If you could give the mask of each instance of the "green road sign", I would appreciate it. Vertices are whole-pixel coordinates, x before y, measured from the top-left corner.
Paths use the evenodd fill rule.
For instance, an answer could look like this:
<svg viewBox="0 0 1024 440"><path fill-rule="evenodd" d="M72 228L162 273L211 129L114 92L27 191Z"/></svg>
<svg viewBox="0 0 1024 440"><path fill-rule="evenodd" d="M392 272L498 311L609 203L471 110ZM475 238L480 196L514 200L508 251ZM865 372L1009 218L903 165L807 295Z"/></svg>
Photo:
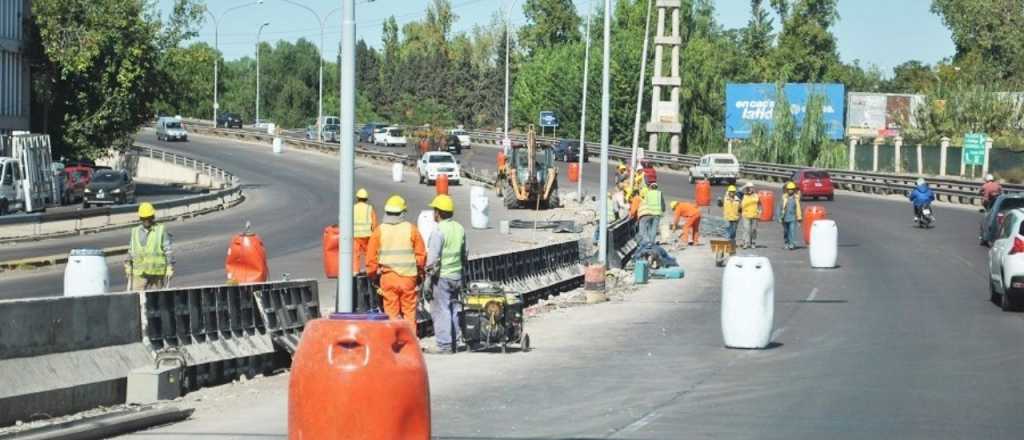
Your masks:
<svg viewBox="0 0 1024 440"><path fill-rule="evenodd" d="M962 153L962 159L964 164L974 166L979 166L983 165L985 156L985 145L986 135L982 133L969 133L965 135Z"/></svg>

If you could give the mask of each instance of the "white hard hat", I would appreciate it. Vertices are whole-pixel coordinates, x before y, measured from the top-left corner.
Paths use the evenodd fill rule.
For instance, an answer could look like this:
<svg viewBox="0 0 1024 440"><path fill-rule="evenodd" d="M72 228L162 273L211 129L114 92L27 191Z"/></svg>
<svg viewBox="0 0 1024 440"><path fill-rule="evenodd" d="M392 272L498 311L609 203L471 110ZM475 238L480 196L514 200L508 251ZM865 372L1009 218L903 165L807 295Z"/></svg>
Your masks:
<svg viewBox="0 0 1024 440"><path fill-rule="evenodd" d="M985 177L985 181L994 181L994 176L991 174L987 174Z"/></svg>

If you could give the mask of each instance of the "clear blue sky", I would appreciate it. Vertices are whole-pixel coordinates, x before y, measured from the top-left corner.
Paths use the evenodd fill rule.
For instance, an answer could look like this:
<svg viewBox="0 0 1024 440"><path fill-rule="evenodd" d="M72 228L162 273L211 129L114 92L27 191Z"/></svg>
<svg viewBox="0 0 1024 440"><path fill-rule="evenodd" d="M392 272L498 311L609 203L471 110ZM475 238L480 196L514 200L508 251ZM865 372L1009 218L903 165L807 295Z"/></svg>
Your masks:
<svg viewBox="0 0 1024 440"><path fill-rule="evenodd" d="M858 58L864 64L876 64L888 75L892 67L906 60L915 59L931 63L953 55L954 50L949 31L942 24L940 18L929 11L930 0L839 0L840 21L835 27L841 58L848 62ZM273 42L281 39L293 41L303 36L315 43L319 40L319 24L310 12L279 0L264 0L264 4L236 10L220 19L220 48L229 60L252 54L258 27L264 22L272 23L263 32L263 40ZM401 23L421 18L430 0L377 0L373 3L357 4L357 34L373 46L379 46L382 22L392 14ZM458 18L454 28L456 32L468 30L477 24L486 25L496 12L504 10L507 0L451 0ZM727 28L744 27L749 17L749 0L715 0L717 19ZM338 39L340 35L340 18L337 12L330 16L325 35L326 55L332 59L336 56ZM296 0L323 15L339 7L340 0ZM208 0L209 9L217 15L234 6L244 4L248 0ZM208 20L200 31L199 39L212 43L214 36L212 21ZM521 12L521 0L517 4L513 24L522 24L525 20ZM579 10L587 8L588 0L574 0ZM173 0L159 0L159 4L166 11Z"/></svg>

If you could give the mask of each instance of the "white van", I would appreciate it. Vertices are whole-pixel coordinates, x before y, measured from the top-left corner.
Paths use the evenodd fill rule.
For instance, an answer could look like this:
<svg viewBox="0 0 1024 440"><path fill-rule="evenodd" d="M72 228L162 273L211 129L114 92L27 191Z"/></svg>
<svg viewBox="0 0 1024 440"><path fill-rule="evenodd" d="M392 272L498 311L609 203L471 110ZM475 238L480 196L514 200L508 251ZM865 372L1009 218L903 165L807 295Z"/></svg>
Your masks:
<svg viewBox="0 0 1024 440"><path fill-rule="evenodd" d="M173 140L184 141L188 141L188 135L180 119L173 117L161 117L157 119L156 130L156 134L158 139L162 141L169 141Z"/></svg>

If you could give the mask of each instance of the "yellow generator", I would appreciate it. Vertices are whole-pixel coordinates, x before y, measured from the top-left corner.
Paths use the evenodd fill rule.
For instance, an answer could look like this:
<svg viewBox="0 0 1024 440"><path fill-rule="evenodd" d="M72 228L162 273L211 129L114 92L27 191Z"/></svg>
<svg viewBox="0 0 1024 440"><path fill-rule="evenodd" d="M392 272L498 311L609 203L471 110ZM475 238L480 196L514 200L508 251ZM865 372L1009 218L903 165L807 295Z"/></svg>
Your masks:
<svg viewBox="0 0 1024 440"><path fill-rule="evenodd" d="M524 303L521 294L504 292L501 286L487 281L471 282L463 300L463 310L460 322L463 339L471 351L478 351L499 348L504 352L508 352L511 345L518 345L521 351L525 352L529 350L529 335L525 332L523 311Z"/></svg>

